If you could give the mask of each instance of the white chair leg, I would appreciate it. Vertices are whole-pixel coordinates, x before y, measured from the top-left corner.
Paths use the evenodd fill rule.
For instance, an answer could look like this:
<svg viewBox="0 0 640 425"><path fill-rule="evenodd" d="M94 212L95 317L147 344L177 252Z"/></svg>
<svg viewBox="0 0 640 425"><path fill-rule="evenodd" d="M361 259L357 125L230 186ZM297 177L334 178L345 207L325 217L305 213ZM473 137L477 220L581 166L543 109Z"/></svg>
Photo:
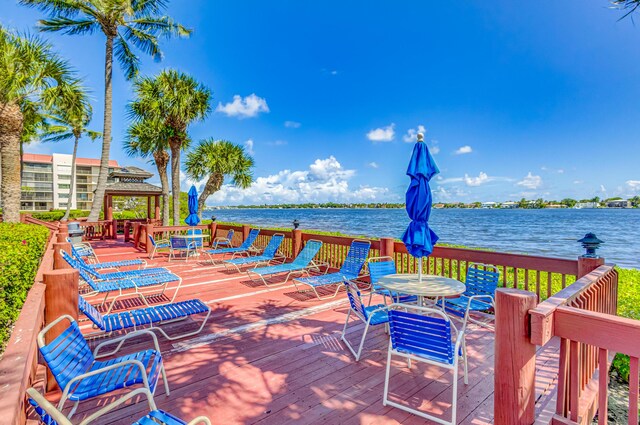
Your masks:
<svg viewBox="0 0 640 425"><path fill-rule="evenodd" d="M463 364L464 380L464 384L468 386L468 365L467 356L466 345L466 341L463 340L462 345L463 353Z"/></svg>
<svg viewBox="0 0 640 425"><path fill-rule="evenodd" d="M458 372L458 365L456 361L455 367L453 371L453 386L452 405L451 407L452 409L451 424L456 424L457 414L457 394Z"/></svg>
<svg viewBox="0 0 640 425"><path fill-rule="evenodd" d="M388 391L390 376L391 351L391 343L389 342L387 361L385 376L385 381L383 395L383 405L385 406L387 405L388 395Z"/></svg>
<svg viewBox="0 0 640 425"><path fill-rule="evenodd" d="M369 320L368 320L365 326L365 327L361 340L358 351L356 357L355 361L359 361L360 357L363 347L366 337L370 324Z"/></svg>

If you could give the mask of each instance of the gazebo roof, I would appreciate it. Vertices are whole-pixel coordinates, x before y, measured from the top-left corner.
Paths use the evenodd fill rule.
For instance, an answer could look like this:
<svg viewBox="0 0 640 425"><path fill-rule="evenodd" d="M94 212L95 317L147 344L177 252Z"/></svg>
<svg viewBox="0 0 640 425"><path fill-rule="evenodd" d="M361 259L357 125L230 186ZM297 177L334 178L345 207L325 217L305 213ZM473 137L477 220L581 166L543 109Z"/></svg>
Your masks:
<svg viewBox="0 0 640 425"><path fill-rule="evenodd" d="M115 169L110 173L110 177L124 179L144 180L152 177L154 175L149 172L138 167L132 166L128 166Z"/></svg>
<svg viewBox="0 0 640 425"><path fill-rule="evenodd" d="M158 195L162 195L162 190L160 187L144 182L121 181L107 184L105 192L106 195L119 196L137 196Z"/></svg>

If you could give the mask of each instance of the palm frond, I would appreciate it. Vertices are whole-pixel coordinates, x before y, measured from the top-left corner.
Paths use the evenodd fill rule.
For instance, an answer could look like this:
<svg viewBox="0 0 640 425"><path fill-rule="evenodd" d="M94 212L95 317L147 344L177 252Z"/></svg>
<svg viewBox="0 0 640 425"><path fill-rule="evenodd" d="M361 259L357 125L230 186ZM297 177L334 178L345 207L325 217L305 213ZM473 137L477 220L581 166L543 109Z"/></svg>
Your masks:
<svg viewBox="0 0 640 425"><path fill-rule="evenodd" d="M43 19L38 22L38 28L44 32L60 32L69 35L76 35L93 34L96 30L100 29L99 23L94 20L88 19L75 19L59 16L48 19Z"/></svg>
<svg viewBox="0 0 640 425"><path fill-rule="evenodd" d="M127 42L122 36L118 35L115 40L114 47L114 53L121 67L125 73L125 77L129 80L135 78L139 70L139 59L131 50Z"/></svg>

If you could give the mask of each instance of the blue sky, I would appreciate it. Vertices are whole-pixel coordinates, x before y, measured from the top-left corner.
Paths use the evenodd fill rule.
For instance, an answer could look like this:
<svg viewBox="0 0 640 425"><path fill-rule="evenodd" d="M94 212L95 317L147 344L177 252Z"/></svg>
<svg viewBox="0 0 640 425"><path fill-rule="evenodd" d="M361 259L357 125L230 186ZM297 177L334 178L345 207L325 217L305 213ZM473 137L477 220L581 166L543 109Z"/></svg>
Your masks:
<svg viewBox="0 0 640 425"><path fill-rule="evenodd" d="M412 145L403 141L423 125L429 145L442 172L432 184L435 201L502 201L541 197L547 199L629 196L640 194L639 142L640 116L640 29L604 0L515 2L333 1L316 2L284 1L171 1L168 13L195 31L191 38L163 42L164 60L158 64L143 56L142 74L153 74L168 66L191 74L213 91L212 114L190 129L193 140L214 137L244 144L254 154L256 183L246 192L225 186L207 204L349 201L402 201L409 180L404 174ZM79 37L46 34L58 51L72 62L94 92L94 129L102 130L104 36ZM125 156L120 148L126 127L125 106L132 94L118 67L114 79L114 140L111 157L119 162L154 169L153 165ZM4 0L1 24L21 30L33 29L41 13ZM71 146L37 144L25 150L33 152L71 152ZM99 157L99 143L84 142L79 155Z"/></svg>

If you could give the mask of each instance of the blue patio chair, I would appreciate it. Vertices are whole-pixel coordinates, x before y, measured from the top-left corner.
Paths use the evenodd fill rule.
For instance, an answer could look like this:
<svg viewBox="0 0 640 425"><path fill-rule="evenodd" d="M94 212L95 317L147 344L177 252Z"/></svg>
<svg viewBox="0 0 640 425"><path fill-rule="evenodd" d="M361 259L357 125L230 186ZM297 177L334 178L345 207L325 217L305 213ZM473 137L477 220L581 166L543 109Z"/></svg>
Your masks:
<svg viewBox="0 0 640 425"><path fill-rule="evenodd" d="M133 270L129 270L106 273L99 272L99 271L83 261L72 257L64 251L61 251L62 257L73 267L79 269L81 268L94 278L98 280L118 280L134 278L170 273L169 269L163 268L149 268Z"/></svg>
<svg viewBox="0 0 640 425"><path fill-rule="evenodd" d="M208 255L211 262L214 263L213 255L222 255L223 257L228 254L231 254L233 259L237 255L243 255L248 256L252 253L256 253L257 249L253 245L259 235L260 229L251 229L249 233L246 238L240 246L236 247L207 250L203 251Z"/></svg>
<svg viewBox="0 0 640 425"><path fill-rule="evenodd" d="M287 258L283 255L278 255L278 251L284 239L285 235L280 233L277 233L272 235L269 242L260 256L235 258L222 262L227 270L231 266L235 267L238 272L241 272L240 266L253 265L257 267L260 265L267 265L279 258L283 261Z"/></svg>
<svg viewBox="0 0 640 425"><path fill-rule="evenodd" d="M66 241L70 243L72 248L72 252L74 256L78 258L82 258L89 262L91 261L96 262L98 261L97 256L94 251L91 245L84 242L73 244L70 238L66 238Z"/></svg>
<svg viewBox="0 0 640 425"><path fill-rule="evenodd" d="M62 410L67 399L75 403L69 415L70 419L78 406L79 402L121 389L141 385L153 395L160 377L162 375L167 397L170 393L156 334L147 330L141 330L100 343L92 353L76 322L70 315L62 315L38 333L37 341L40 352L56 381L63 392L57 408ZM129 339L143 335L151 336L155 349L149 349L102 361L97 359L114 355ZM45 337L52 327L65 320L69 322L69 326L49 343L45 343ZM117 343L116 348L104 353L100 353L103 347Z"/></svg>
<svg viewBox="0 0 640 425"><path fill-rule="evenodd" d="M367 307L363 304L360 291L356 283L345 280L344 283L350 306L345 322L341 336L342 340L354 356L356 361L359 361L368 330L370 326L375 326L388 323L387 305L381 304ZM360 342L357 353L346 338L346 331L352 314L366 324Z"/></svg>
<svg viewBox="0 0 640 425"><path fill-rule="evenodd" d="M148 236L149 240L153 249L150 255L150 259L153 259L156 253L157 252L161 249L169 249L171 248L171 244L169 240L165 239L155 240L153 236L149 235Z"/></svg>
<svg viewBox="0 0 640 425"><path fill-rule="evenodd" d="M203 239L200 237L195 237L191 239L188 239L189 242L194 244L196 249L202 249L203 245ZM187 236L192 235L199 235L201 236L203 234L202 229L189 229L187 232Z"/></svg>
<svg viewBox="0 0 640 425"><path fill-rule="evenodd" d="M147 264L145 260L139 259L125 260L106 262L97 262L91 263L84 260L84 257L78 249L73 245L71 245L71 249L73 257L84 262L86 266L94 270L118 269L125 267L132 267L136 266L139 268L146 268Z"/></svg>
<svg viewBox="0 0 640 425"><path fill-rule="evenodd" d="M440 300L438 304L448 312L457 316L464 318L465 326L470 321L481 326L491 329L494 328L484 322L471 318L469 313L489 310L496 307L494 297L499 281L499 274L497 266L478 263L472 263L467 266L467 270L465 282L466 288L465 292L457 298L448 298Z"/></svg>
<svg viewBox="0 0 640 425"><path fill-rule="evenodd" d="M128 401L140 396L145 396L149 409L149 413L133 422L132 425L195 425L200 424L211 425L210 421L207 417L201 416L194 419L188 423L164 411L158 409L150 392L144 388L138 388L86 417L79 425L87 425L92 422L96 421L100 418ZM47 425L72 425L70 419L66 416L34 388L27 388L27 394L29 403L40 418L40 422ZM136 400L133 404L140 403L140 400Z"/></svg>
<svg viewBox="0 0 640 425"><path fill-rule="evenodd" d="M464 383L468 385L466 348L464 339L465 327L458 331L456 327L442 310L406 304L392 304L388 309L390 339L387 360L383 400L383 404L392 406L419 416L423 418L444 424L456 425L458 369L460 358L463 362ZM442 367L453 371L453 388L451 421L417 410L389 399L389 391L390 371L392 356L398 356L407 360L410 366L412 360Z"/></svg>
<svg viewBox="0 0 640 425"><path fill-rule="evenodd" d="M63 258L73 267L79 271L81 282L81 290L84 290L83 294L89 296L93 295L104 294L103 306L111 293L117 293L106 312L109 313L112 309L119 298L124 297L138 296L149 307L147 296L151 295L156 296L162 296L166 290L169 283L179 282L169 303L174 301L182 283L182 279L178 276L170 272L145 276L129 277L124 279L114 280L95 280L87 270L81 266L78 262L63 251ZM129 290L133 290L133 292L126 292Z"/></svg>
<svg viewBox="0 0 640 425"><path fill-rule="evenodd" d="M227 247L225 248L233 248L232 242L234 233L234 229L229 229L227 235L224 237L216 237L213 241L213 248L215 249Z"/></svg>
<svg viewBox="0 0 640 425"><path fill-rule="evenodd" d="M81 295L79 295L78 304L79 310L100 330L99 335L110 334L116 331L136 330L140 327L146 327L150 330L156 330L169 340L174 340L197 334L203 329L211 313L211 309L200 300L196 299L130 310L112 314L103 315ZM197 330L184 333L174 336L170 336L159 326L187 319L192 316L206 314L201 324Z"/></svg>
<svg viewBox="0 0 640 425"><path fill-rule="evenodd" d="M379 285L378 282L382 277L397 273L396 264L392 257L388 256L381 257L372 257L368 259L368 268L372 287L369 296L368 304L370 304L372 300L372 295L377 294L383 296L384 304L387 304L387 298L391 298L391 303L408 303L417 302L417 296L413 295L405 295L388 290Z"/></svg>
<svg viewBox="0 0 640 425"><path fill-rule="evenodd" d="M176 258L176 253L184 253L185 261L188 261L191 252L195 252L196 248L195 244L189 240L185 238L175 237L171 236L170 239L170 250L168 262L173 258Z"/></svg>
<svg viewBox="0 0 640 425"><path fill-rule="evenodd" d="M267 287L275 284L270 284L265 280L265 276L270 276L278 274L287 273L286 279L284 281L276 284L282 284L286 283L292 274L308 274L308 270L311 268L319 271L319 267L313 260L322 246L322 242L317 240L308 240L302 250L294 260L294 262L247 270L247 274L252 281L254 280L252 276L254 274L258 276Z"/></svg>
<svg viewBox="0 0 640 425"><path fill-rule="evenodd" d="M298 284L310 287L313 291L317 298L321 300L333 298L337 295L345 280L354 280L362 277L361 272L369 253L371 242L366 240L356 240L352 241L346 257L339 271L335 273L293 279L293 281L298 291ZM332 285L337 286L334 293L324 297L321 297L316 289Z"/></svg>

